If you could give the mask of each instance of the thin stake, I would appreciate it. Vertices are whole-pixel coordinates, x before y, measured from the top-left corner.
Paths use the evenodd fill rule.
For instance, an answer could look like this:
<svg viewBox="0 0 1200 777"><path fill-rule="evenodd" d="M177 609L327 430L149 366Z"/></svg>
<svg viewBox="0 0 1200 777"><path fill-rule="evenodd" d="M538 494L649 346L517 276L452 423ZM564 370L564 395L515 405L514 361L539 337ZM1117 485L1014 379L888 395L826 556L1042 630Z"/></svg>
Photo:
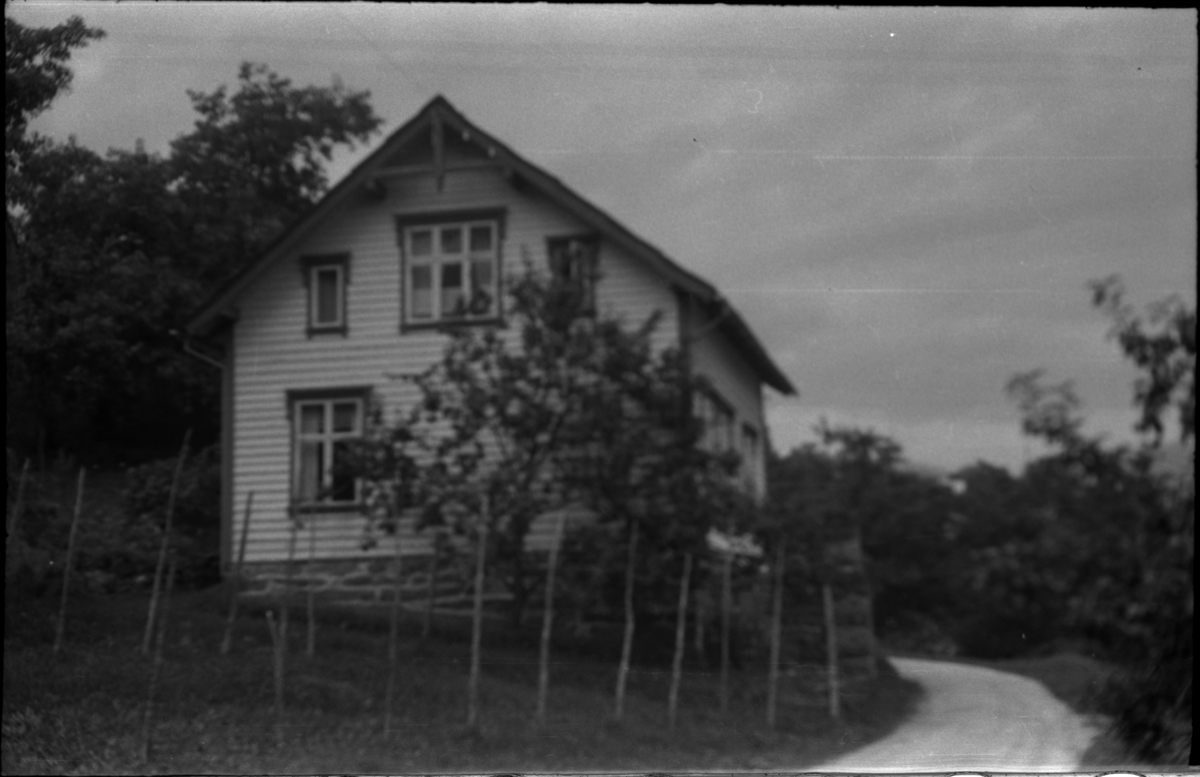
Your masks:
<svg viewBox="0 0 1200 777"><path fill-rule="evenodd" d="M483 501L481 521L478 533L478 543L474 587L473 617L470 674L468 686L468 709L467 726L472 729L476 726L478 718L478 689L480 673L484 576L486 557L489 515L489 505L486 496Z"/></svg>
<svg viewBox="0 0 1200 777"><path fill-rule="evenodd" d="M731 551L725 554L722 572L721 632L720 702L721 713L728 713L729 704L730 635L731 627L732 595L732 565L733 555Z"/></svg>
<svg viewBox="0 0 1200 777"><path fill-rule="evenodd" d="M315 657L316 629L314 586L312 576L315 565L315 549L316 543L315 520L310 518L309 524L310 532L310 547L309 560L310 578L307 584L307 640L306 653L309 658Z"/></svg>
<svg viewBox="0 0 1200 777"><path fill-rule="evenodd" d="M636 520L632 522L627 561L625 593L625 625L621 657L618 674L614 717L617 721L622 718L627 681L630 663L635 625L633 606L636 554L639 525Z"/></svg>
<svg viewBox="0 0 1200 777"><path fill-rule="evenodd" d="M157 618L157 631L151 673L144 710L142 729L142 757L144 762L149 762L152 752L152 715L154 699L163 661L163 648L170 601L176 574L176 561L173 554L170 561L161 615Z"/></svg>
<svg viewBox="0 0 1200 777"><path fill-rule="evenodd" d="M6 563L13 563L7 558L9 548L16 546L15 538L19 529L19 522L23 511L26 485L30 464L30 460L26 458L19 477L18 487L11 518L6 537Z"/></svg>
<svg viewBox="0 0 1200 777"><path fill-rule="evenodd" d="M785 540L781 538L778 554L776 582L773 601L771 625L771 634L766 718L768 726L774 728L776 721L776 716L782 636L782 623L783 597L785 578Z"/></svg>
<svg viewBox="0 0 1200 777"><path fill-rule="evenodd" d="M284 685L285 677L284 652L287 638L286 631L286 622L282 621L277 625L272 612L268 610L265 614L274 649L274 680L276 717L275 726L276 746L282 746L283 742L284 708Z"/></svg>
<svg viewBox="0 0 1200 777"><path fill-rule="evenodd" d="M436 578L439 568L442 535L439 531L435 536L432 543L432 550L429 567L426 596L426 604L420 640L423 645L433 634L433 619L436 591Z"/></svg>
<svg viewBox="0 0 1200 777"><path fill-rule="evenodd" d="M404 580L401 553L402 549L400 528L397 520L394 530L396 577L390 616L389 641L389 664L386 691L384 726L384 735L390 735L393 706L394 692L398 669L398 628L401 605L401 598Z"/></svg>
<svg viewBox="0 0 1200 777"><path fill-rule="evenodd" d="M684 567L680 583L680 589L676 628L675 649L673 660L671 683L669 694L668 711L669 727L673 730L676 724L679 692L682 674L682 665L686 636L686 617L693 558L692 553L686 553L684 560Z"/></svg>
<svg viewBox="0 0 1200 777"><path fill-rule="evenodd" d="M75 506L68 539L68 545L63 574L62 592L59 612L56 627L56 632L52 652L56 656L59 652L63 643L69 584L74 560L78 522L81 515L86 469L82 467L79 472Z"/></svg>
<svg viewBox="0 0 1200 777"><path fill-rule="evenodd" d="M155 573L142 646L142 655L148 655L159 603L162 578L166 566L168 547L169 547L178 488L186 458L192 431L190 428L184 436L169 492L164 528Z"/></svg>
<svg viewBox="0 0 1200 777"><path fill-rule="evenodd" d="M564 529L565 515L560 512L548 561L539 662L539 680L537 702L535 717L539 725L544 724L549 680L549 660L554 612L554 590L559 551Z"/></svg>
<svg viewBox="0 0 1200 777"><path fill-rule="evenodd" d="M236 620L239 600L238 589L242 581L242 575L248 531L254 496L254 492L252 491L247 494L238 553L233 574L229 610L225 632L221 647L221 654L226 655L231 651L234 627Z"/></svg>
<svg viewBox="0 0 1200 777"><path fill-rule="evenodd" d="M841 719L838 656L838 647L832 587L827 583L822 586L826 635L829 708L831 717L835 719Z"/></svg>

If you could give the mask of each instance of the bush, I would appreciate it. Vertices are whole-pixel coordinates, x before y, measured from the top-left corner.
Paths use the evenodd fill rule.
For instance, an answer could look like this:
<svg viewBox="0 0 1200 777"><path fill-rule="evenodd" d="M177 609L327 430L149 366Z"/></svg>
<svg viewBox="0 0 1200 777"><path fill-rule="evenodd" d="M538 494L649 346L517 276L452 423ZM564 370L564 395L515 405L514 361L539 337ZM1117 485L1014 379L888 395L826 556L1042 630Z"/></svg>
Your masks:
<svg viewBox="0 0 1200 777"><path fill-rule="evenodd" d="M72 588L95 593L108 593L145 583L153 574L159 553L169 491L176 460L172 457L127 470L123 487L113 483L113 473L89 471L78 530ZM39 596L59 590L74 507L77 470L72 462L62 461L49 472L32 474L27 482L23 512L5 573L6 584ZM219 565L213 544L219 525L219 466L215 449L202 450L185 465L177 504L173 545L179 564L177 583L183 587L203 587L219 580ZM19 470L9 473L10 493L15 494ZM12 503L6 509L6 520L11 519Z"/></svg>
<svg viewBox="0 0 1200 777"><path fill-rule="evenodd" d="M219 535L220 497L220 463L218 446L211 446L192 454L185 463L177 490L172 532L172 544L178 563L177 584L184 588L202 588L220 581L219 552L214 542ZM152 574L161 540L177 458L171 457L128 469L124 494L127 516L124 533L136 548L145 550L148 543L153 548L149 559L144 552L121 560L137 568L137 574ZM131 568L122 569L127 575Z"/></svg>
<svg viewBox="0 0 1200 777"><path fill-rule="evenodd" d="M1113 717L1113 729L1138 757L1147 759L1154 764L1186 764L1190 753L1192 736L1191 663L1180 662L1128 669L1115 673L1101 693L1101 704Z"/></svg>

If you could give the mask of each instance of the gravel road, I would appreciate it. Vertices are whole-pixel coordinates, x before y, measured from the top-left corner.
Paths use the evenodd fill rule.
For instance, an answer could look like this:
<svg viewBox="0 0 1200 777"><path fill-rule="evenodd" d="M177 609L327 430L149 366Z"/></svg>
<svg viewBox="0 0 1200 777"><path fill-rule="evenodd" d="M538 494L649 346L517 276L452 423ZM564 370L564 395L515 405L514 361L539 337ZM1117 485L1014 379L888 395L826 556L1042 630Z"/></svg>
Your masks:
<svg viewBox="0 0 1200 777"><path fill-rule="evenodd" d="M1056 698L1040 683L1024 677L980 667L945 662L911 659L890 659L901 675L922 685L926 693L911 717L888 737L805 771L940 771L973 770L1045 772L1079 771L1081 757L1098 734L1098 730Z"/></svg>

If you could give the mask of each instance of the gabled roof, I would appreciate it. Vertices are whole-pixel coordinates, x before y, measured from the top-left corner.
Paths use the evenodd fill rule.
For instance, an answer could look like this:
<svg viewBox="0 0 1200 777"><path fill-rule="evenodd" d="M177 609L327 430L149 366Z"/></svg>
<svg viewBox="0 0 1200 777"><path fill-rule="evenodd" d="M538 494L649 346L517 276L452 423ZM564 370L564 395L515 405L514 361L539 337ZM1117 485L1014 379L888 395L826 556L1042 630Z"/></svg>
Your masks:
<svg viewBox="0 0 1200 777"><path fill-rule="evenodd" d="M465 141L479 148L502 170L513 175L554 202L607 239L643 261L674 287L695 298L720 319L719 327L751 365L761 381L784 394L796 394L796 389L777 366L740 316L711 284L681 266L570 189L555 177L522 158L502 143L470 122L439 94L408 122L393 133L380 147L361 162L266 249L259 258L248 264L216 289L186 324L188 333L195 336L208 334L219 325L224 313L238 294L278 258L292 248L326 215L362 187L371 183L385 162L436 125L454 131Z"/></svg>

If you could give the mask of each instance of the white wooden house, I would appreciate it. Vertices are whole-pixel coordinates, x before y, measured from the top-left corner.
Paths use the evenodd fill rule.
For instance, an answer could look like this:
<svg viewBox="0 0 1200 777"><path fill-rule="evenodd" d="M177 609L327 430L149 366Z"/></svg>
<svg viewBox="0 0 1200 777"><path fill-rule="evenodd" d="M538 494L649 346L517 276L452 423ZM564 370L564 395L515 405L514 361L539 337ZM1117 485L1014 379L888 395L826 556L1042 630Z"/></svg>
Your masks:
<svg viewBox="0 0 1200 777"><path fill-rule="evenodd" d="M367 397L372 394L387 406L402 407L417 396L411 385L387 377L398 372L417 372L439 358L446 341L445 326L489 326L504 320L502 278L528 258L536 265L595 281L589 292L600 315L615 315L636 326L658 311L657 346L681 345L695 370L709 377L715 392L699 404L710 423L711 443L741 450L753 489L765 490L763 385L787 395L795 390L740 317L718 291L464 117L440 95L394 133L253 262L216 290L188 322L189 337L220 349L223 365L223 473L222 562L227 569L240 543L242 506L251 491L256 495L244 553L249 570L275 568L289 553L289 508L303 512L314 534L316 554L330 574L357 577L381 568L392 548L362 550L363 521L352 484L332 483L332 448L362 432ZM428 554L430 540L408 523L401 536L407 553ZM548 521L531 531L532 547L549 543ZM306 528L297 557L307 558L310 538Z"/></svg>

